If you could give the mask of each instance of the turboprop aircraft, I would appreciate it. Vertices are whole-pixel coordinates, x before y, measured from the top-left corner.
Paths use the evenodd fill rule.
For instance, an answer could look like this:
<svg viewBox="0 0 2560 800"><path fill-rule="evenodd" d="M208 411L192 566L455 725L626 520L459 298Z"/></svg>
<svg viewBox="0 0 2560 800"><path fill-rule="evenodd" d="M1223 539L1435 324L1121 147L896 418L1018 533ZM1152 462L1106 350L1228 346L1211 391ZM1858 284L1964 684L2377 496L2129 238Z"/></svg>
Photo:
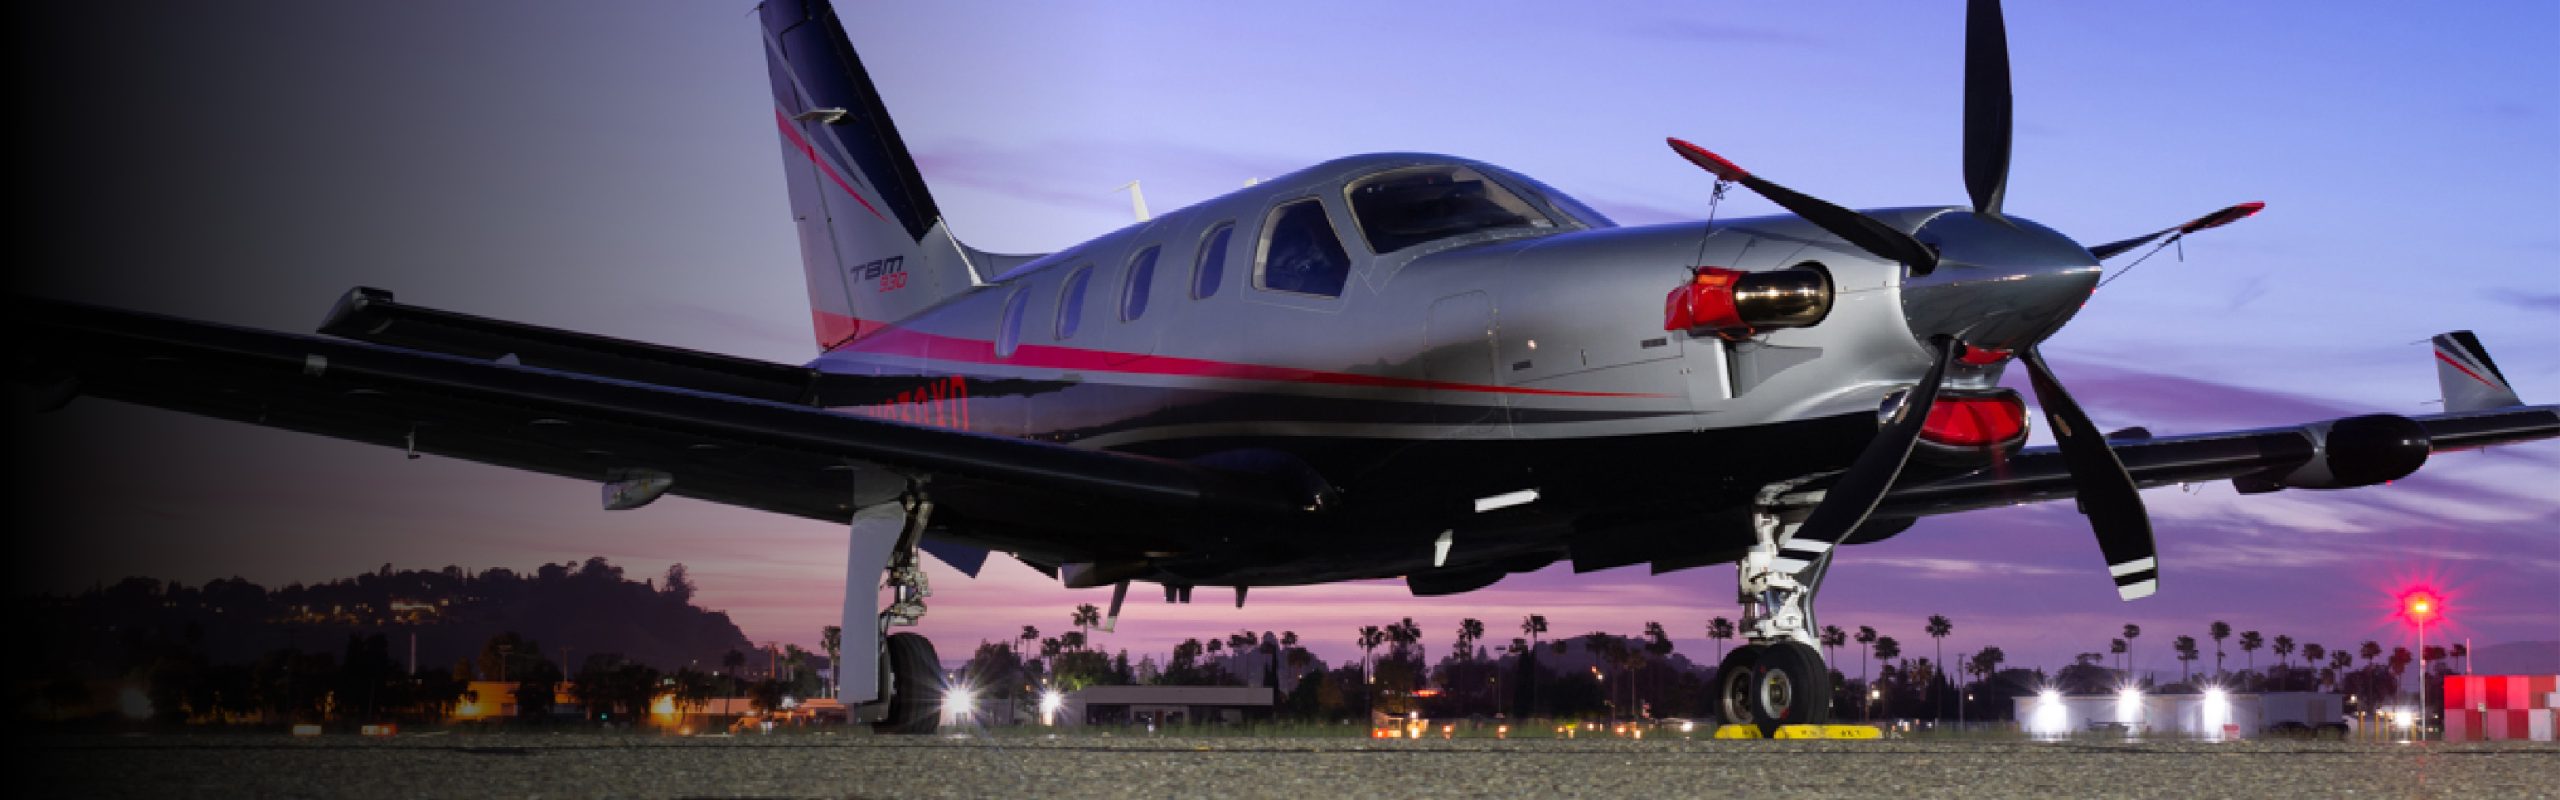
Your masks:
<svg viewBox="0 0 2560 800"><path fill-rule="evenodd" d="M2089 247L2006 209L2010 100L2005 34L1996 2L1971 3L1966 36L1964 204L1853 211L1787 188L1676 138L1667 152L1782 206L1784 216L1624 227L1545 183L1483 161L1415 153L1354 155L1261 182L1044 255L985 253L954 237L834 10L815 0L770 0L760 10L780 145L821 354L808 364L769 363L418 307L369 287L350 291L315 335L285 334L67 303L19 301L23 389L40 407L93 396L599 482L606 509L632 509L671 494L848 525L844 698L883 732L931 731L938 669L930 643L903 630L925 616L927 552L971 575L998 550L1073 587L1112 588L1114 616L1134 582L1186 601L1194 591L1399 577L1419 596L1458 594L1564 560L1580 571L1646 564L1655 573L1735 563L1747 645L1726 656L1716 692L1726 720L1766 726L1823 720L1831 690L1814 634L1813 600L1839 547L1895 536L1919 517L2068 497L2087 515L2101 566L2128 601L2157 592L2161 570L2140 488L2227 479L2248 493L2368 486L2410 474L2435 453L2560 435L2560 407L2523 406L2474 336L2457 332L2435 338L2442 414L2355 416L2266 429L2174 436L2097 428L2038 352L2089 300L2108 260L2237 221L2259 208L2243 203L2143 235ZM2027 400L1998 382L2021 368L2057 446L2028 448Z"/></svg>

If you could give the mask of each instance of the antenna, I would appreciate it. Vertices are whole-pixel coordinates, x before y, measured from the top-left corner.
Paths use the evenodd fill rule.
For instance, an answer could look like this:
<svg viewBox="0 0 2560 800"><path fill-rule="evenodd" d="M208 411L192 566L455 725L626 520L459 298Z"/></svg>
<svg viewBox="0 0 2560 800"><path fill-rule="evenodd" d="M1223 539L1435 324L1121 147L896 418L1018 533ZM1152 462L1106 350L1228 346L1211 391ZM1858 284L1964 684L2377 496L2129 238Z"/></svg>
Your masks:
<svg viewBox="0 0 2560 800"><path fill-rule="evenodd" d="M1142 189L1138 180L1133 180L1114 191L1125 190L1130 194L1134 216L1137 221L1146 222L1152 217L1144 199Z"/></svg>

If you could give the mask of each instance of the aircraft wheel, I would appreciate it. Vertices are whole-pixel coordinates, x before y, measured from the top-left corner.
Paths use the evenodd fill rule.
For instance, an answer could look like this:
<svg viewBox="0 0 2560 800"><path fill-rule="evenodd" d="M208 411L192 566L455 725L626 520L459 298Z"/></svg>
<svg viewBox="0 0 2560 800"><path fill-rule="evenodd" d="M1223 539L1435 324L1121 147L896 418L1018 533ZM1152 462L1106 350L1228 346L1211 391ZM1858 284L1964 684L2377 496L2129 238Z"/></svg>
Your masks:
<svg viewBox="0 0 2560 800"><path fill-rule="evenodd" d="M1794 724L1822 724L1827 722L1832 692L1827 668L1814 648L1799 642L1788 641L1769 646L1761 652L1751 671L1750 690L1751 708L1764 735L1773 735L1779 726Z"/></svg>
<svg viewBox="0 0 2560 800"><path fill-rule="evenodd" d="M1765 646L1753 644L1738 647L1729 652L1719 664L1716 674L1715 695L1719 714L1725 724L1750 725L1758 723L1757 706L1753 699L1757 663Z"/></svg>
<svg viewBox="0 0 2560 800"><path fill-rule="evenodd" d="M941 672L935 652L927 639L919 634L900 632L885 637L884 652L890 669L891 687L887 716L872 726L876 734L905 735L928 735L937 732L939 725L939 703L942 690Z"/></svg>

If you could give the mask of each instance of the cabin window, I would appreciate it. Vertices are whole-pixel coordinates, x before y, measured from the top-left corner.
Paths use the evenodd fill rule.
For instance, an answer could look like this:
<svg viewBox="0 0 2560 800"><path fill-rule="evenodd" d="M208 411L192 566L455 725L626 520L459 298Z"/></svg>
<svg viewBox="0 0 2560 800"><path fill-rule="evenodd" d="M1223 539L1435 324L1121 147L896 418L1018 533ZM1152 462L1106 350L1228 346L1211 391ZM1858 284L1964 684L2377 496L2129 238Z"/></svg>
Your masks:
<svg viewBox="0 0 2560 800"><path fill-rule="evenodd" d="M1135 321L1145 312L1153 279L1153 274L1160 252L1160 246L1149 246L1138 253L1132 260L1129 267L1121 305L1121 317L1123 321Z"/></svg>
<svg viewBox="0 0 2560 800"><path fill-rule="evenodd" d="M996 349L998 357L1010 357L1019 342L1022 324L1028 297L1028 292L1017 291L1008 299L1002 315Z"/></svg>
<svg viewBox="0 0 2560 800"><path fill-rule="evenodd" d="M1088 265L1076 269L1066 280L1062 291L1055 329L1055 338L1059 340L1069 339L1074 335L1080 325L1085 298L1092 273L1092 267Z"/></svg>
<svg viewBox="0 0 2560 800"><path fill-rule="evenodd" d="M1424 243L1478 231L1509 228L1550 228L1554 224L1531 204L1472 169L1460 166L1425 166L1391 170L1356 180L1345 188L1354 218L1373 252L1383 255Z"/></svg>
<svg viewBox="0 0 2560 800"><path fill-rule="evenodd" d="M1195 268L1192 284L1192 298L1205 299L1214 296L1220 287L1223 270L1226 261L1228 244L1234 229L1233 222L1225 222L1215 227L1204 239Z"/></svg>
<svg viewBox="0 0 2560 800"><path fill-rule="evenodd" d="M1275 210L1266 226L1257 260L1259 285L1264 289L1328 297L1340 297L1347 279L1351 263L1327 217L1321 201L1310 199L1287 204Z"/></svg>

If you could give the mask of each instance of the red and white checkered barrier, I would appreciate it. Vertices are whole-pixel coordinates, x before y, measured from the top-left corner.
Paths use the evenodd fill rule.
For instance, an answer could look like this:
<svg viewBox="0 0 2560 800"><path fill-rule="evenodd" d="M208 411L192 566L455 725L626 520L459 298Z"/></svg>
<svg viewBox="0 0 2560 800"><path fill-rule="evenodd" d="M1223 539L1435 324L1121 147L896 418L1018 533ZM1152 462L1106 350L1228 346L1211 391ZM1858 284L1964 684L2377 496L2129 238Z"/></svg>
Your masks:
<svg viewBox="0 0 2560 800"><path fill-rule="evenodd" d="M2445 679L2443 698L2444 739L2448 741L2522 740L2555 741L2555 728L2560 728L2560 675L2507 675L2503 676L2450 676Z"/></svg>

